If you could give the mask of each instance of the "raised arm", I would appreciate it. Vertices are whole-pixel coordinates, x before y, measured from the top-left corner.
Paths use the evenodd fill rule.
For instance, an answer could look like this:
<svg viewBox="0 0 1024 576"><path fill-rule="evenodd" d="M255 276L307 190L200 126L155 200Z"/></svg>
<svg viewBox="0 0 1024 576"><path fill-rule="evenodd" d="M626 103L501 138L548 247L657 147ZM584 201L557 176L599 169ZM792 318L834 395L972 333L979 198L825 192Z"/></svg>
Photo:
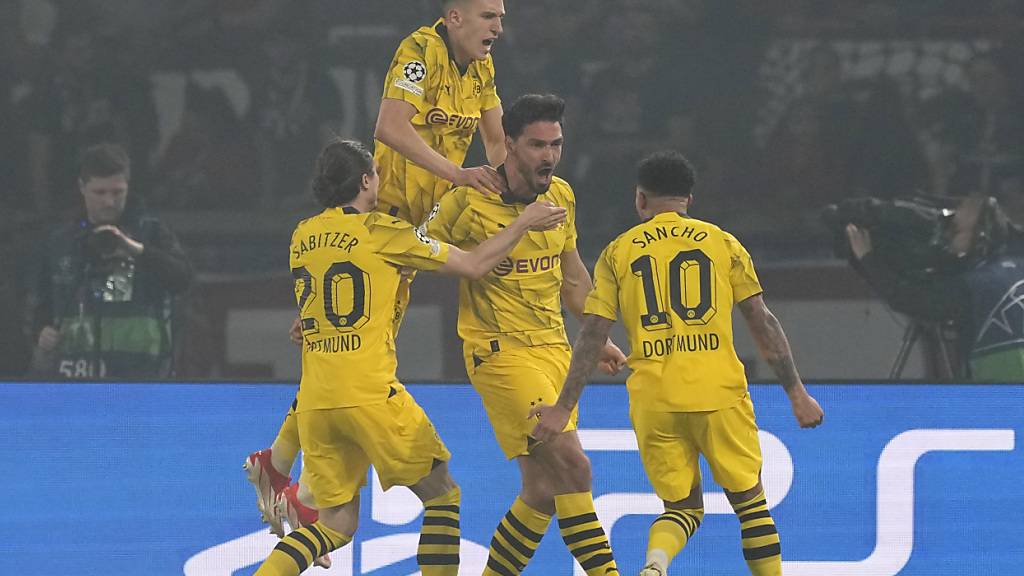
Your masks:
<svg viewBox="0 0 1024 576"><path fill-rule="evenodd" d="M496 167L504 163L506 155L506 150L504 142L505 138L504 131L501 122L503 111L500 104L492 109L484 110L481 115L480 129L488 161L490 165Z"/></svg>
<svg viewBox="0 0 1024 576"><path fill-rule="evenodd" d="M504 182L495 169L488 166L469 168L463 168L455 164L433 149L419 136L412 124L412 120L417 112L415 106L405 101L389 98L382 99L374 135L376 139L395 150L403 156L441 178L449 181L458 186L470 186L476 189L500 193L504 190Z"/></svg>
<svg viewBox="0 0 1024 576"><path fill-rule="evenodd" d="M540 441L549 440L564 430L572 411L576 407L589 377L597 365L607 343L613 321L598 315L585 314L580 332L573 347L572 357L566 381L555 406L539 406L531 410L530 417L539 417L531 436Z"/></svg>
<svg viewBox="0 0 1024 576"><path fill-rule="evenodd" d="M519 217L508 226L483 242L470 251L464 251L454 246L450 247L448 261L440 268L439 272L465 277L476 280L486 275L508 255L525 233L531 230L547 230L565 221L566 210L547 202L534 202L527 207Z"/></svg>
<svg viewBox="0 0 1024 576"><path fill-rule="evenodd" d="M742 301L738 305L762 357L770 366L789 397L793 411L801 427L815 427L823 421L823 412L814 398L809 395L797 371L788 340L779 321L766 305L761 295L757 294Z"/></svg>

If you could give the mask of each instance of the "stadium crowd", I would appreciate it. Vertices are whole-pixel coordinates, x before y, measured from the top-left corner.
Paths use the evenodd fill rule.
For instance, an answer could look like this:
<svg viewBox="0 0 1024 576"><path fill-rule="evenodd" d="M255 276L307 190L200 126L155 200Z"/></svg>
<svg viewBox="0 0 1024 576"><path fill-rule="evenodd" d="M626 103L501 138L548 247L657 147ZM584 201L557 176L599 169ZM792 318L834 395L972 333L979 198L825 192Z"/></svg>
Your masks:
<svg viewBox="0 0 1024 576"><path fill-rule="evenodd" d="M993 195L1014 220L1024 221L1024 118L1020 70L1024 11L1017 2L959 0L882 2L713 0L594 2L583 0L536 0L510 8L503 37L494 54L499 95L508 102L524 92L556 92L567 99L573 143L560 169L586 200L580 203L581 253L588 259L633 220L624 199L637 160L655 149L672 147L688 155L702 177L692 212L741 234L754 256L771 261L831 257L831 247L819 216L821 206L852 196ZM315 153L330 136L370 140L386 65L397 40L435 17L433 0L151 0L0 0L0 262L7 268L0 301L18 311L47 226L80 209L76 184L79 153L91 144L122 143L132 158L132 193L179 234L199 273L281 273L271 253L284 243L294 221L315 211L308 183ZM1 314L0 340L23 328L17 314ZM483 162L483 149L475 143L468 164Z"/></svg>

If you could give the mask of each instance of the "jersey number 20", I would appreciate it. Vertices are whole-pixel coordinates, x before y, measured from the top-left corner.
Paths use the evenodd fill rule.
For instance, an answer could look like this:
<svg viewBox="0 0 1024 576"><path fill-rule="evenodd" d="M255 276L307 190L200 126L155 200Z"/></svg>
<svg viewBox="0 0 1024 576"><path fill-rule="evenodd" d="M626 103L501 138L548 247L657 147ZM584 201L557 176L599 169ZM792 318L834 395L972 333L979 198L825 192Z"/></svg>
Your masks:
<svg viewBox="0 0 1024 576"><path fill-rule="evenodd" d="M340 331L348 332L364 325L369 320L369 278L367 273L351 262L335 262L328 269L320 283L304 266L292 270L297 294L303 333L318 333L320 328L315 309L307 315L318 296L318 287L322 304L323 318Z"/></svg>
<svg viewBox="0 0 1024 576"><path fill-rule="evenodd" d="M678 252L668 265L668 302L674 315L688 325L706 325L716 314L716 300L713 262L702 250L695 249ZM672 317L666 309L662 283L659 278L660 266L654 256L644 255L631 262L631 270L642 282L646 311L640 318L641 324L646 330L653 331L669 328L672 324Z"/></svg>

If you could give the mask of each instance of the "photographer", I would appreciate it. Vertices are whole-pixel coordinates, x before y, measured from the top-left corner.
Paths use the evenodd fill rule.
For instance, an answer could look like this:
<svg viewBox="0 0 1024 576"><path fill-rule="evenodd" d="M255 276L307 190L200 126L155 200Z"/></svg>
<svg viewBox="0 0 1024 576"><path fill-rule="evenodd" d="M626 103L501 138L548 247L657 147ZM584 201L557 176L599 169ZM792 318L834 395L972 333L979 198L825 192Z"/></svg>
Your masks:
<svg viewBox="0 0 1024 576"><path fill-rule="evenodd" d="M1024 382L1024 253L1020 231L1009 227L1007 240L997 253L977 255L979 239L984 239L985 222L994 210L996 218L1003 218L997 206L980 197L968 197L958 206L952 219L946 245L950 256L970 263L973 253L975 263L956 273L914 274L893 266L876 250L869 231L850 222L845 229L855 267L893 308L916 319L931 322L952 321L957 331L957 346L961 376L977 381Z"/></svg>
<svg viewBox="0 0 1024 576"><path fill-rule="evenodd" d="M82 155L78 184L84 203L84 216L53 231L47 241L35 289L32 324L38 336L32 371L38 377L89 378L158 378L171 374L172 348L171 320L175 295L182 293L191 281L192 271L175 236L161 223L132 209L129 201L130 160L120 146L105 144L88 148Z"/></svg>

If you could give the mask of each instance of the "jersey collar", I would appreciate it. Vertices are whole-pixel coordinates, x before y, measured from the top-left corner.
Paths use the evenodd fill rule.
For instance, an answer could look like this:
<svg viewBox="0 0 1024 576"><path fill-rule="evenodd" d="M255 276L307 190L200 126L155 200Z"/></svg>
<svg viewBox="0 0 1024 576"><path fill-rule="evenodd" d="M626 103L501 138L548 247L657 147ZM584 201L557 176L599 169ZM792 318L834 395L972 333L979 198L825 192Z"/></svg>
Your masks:
<svg viewBox="0 0 1024 576"><path fill-rule="evenodd" d="M442 17L434 26L435 31L442 40L446 47L450 62L456 65L459 70L461 75L465 75L468 71L469 65L464 68L459 66L450 43L450 39L447 28Z"/></svg>
<svg viewBox="0 0 1024 576"><path fill-rule="evenodd" d="M511 194L511 192L506 192L501 194L501 199L504 204L510 205L514 205L518 204L525 205L533 203L538 199L539 195L535 195L531 198L527 199L521 199ZM496 170L505 182L507 188L511 189L508 184L508 180L505 165L501 163Z"/></svg>
<svg viewBox="0 0 1024 576"><path fill-rule="evenodd" d="M360 214L361 212L356 208L352 206L343 206L341 211L345 214L351 215Z"/></svg>

